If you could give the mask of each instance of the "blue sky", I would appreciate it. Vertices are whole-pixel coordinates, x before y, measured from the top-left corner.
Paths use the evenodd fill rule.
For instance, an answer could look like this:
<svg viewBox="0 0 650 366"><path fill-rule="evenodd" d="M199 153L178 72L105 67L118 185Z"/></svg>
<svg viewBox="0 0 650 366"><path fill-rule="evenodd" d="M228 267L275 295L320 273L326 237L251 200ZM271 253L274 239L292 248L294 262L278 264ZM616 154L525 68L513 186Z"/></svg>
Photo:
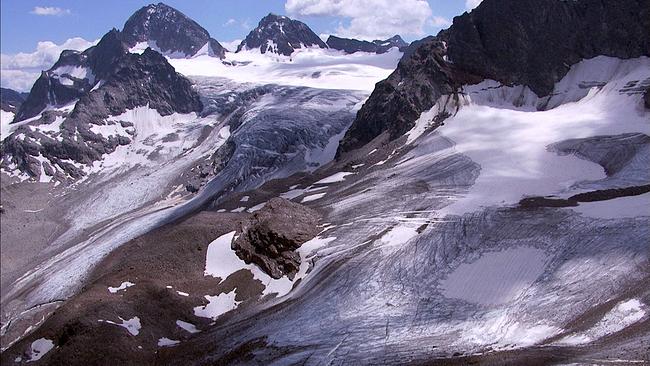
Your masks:
<svg viewBox="0 0 650 366"><path fill-rule="evenodd" d="M60 44L71 37L81 37L87 40L96 40L113 27L120 29L128 17L139 8L151 2L143 0L119 0L115 1L97 0L60 0L56 1L30 0L1 0L1 52L5 54L33 51L37 42L47 40ZM210 32L213 37L220 41L229 41L243 38L256 25L260 18L270 12L286 14L284 0L169 0L164 2L178 9L195 20ZM297 14L289 14L304 21L317 33L336 33L337 28L350 22L350 17L339 16L340 10L337 14L331 15L308 16ZM433 15L450 20L465 10L466 5L464 0L430 0L429 5ZM32 12L37 7L54 7L64 10L61 15L37 15ZM432 20L422 28L425 33L437 33L440 27L435 27ZM403 37L408 40L420 38L418 34L408 34Z"/></svg>

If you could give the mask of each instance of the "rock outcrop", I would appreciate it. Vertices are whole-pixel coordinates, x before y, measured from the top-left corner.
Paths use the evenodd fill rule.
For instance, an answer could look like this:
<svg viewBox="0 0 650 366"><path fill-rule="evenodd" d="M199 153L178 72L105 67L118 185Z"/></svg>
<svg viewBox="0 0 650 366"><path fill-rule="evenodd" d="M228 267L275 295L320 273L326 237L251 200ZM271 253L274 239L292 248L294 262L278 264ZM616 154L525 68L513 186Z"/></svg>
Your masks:
<svg viewBox="0 0 650 366"><path fill-rule="evenodd" d="M409 50L389 78L379 83L368 100L360 110L354 123L339 146L338 155L360 147L387 130L391 139L399 137L411 128L421 113L431 108L442 94L453 94L460 85L490 79L509 85L515 84L526 85L540 97L548 95L553 89L554 84L564 76L572 65L582 60L601 55L623 58L632 58L650 54L650 2L643 0L604 1L596 0L572 1L541 0L485 0L473 11L454 18L452 26L420 44L417 50Z"/></svg>
<svg viewBox="0 0 650 366"><path fill-rule="evenodd" d="M351 54L357 52L364 52L382 54L387 52L393 48L397 48L401 51L404 51L409 45L398 35L397 35L385 40L366 41L354 39L342 38L331 35L327 40L327 44L329 48L343 51L348 54Z"/></svg>
<svg viewBox="0 0 650 366"><path fill-rule="evenodd" d="M122 31L123 40L130 48L141 42L147 42L150 46L167 55L183 57L195 56L199 51L204 50L214 57L224 58L226 50L215 39L211 38L209 32L194 21L176 9L162 3L146 5L134 13L125 24Z"/></svg>
<svg viewBox="0 0 650 366"><path fill-rule="evenodd" d="M250 32L237 48L237 51L259 49L262 54L269 52L286 56L290 56L296 49L311 47L327 48L327 46L307 25L299 21L291 19L285 16L281 16L270 13L261 20L256 28Z"/></svg>
<svg viewBox="0 0 650 366"><path fill-rule="evenodd" d="M319 215L313 210L305 206L280 198L273 198L262 209L254 214L249 223L245 224L242 234L233 242L232 247L240 258L247 263L254 263L272 277L278 279L285 275L292 280L300 267L300 255L296 251L302 244L316 236L319 230L317 226Z"/></svg>
<svg viewBox="0 0 650 366"><path fill-rule="evenodd" d="M21 93L11 89L5 88L0 88L0 108L4 111L9 112L16 113L20 106L24 101L26 97L26 93Z"/></svg>

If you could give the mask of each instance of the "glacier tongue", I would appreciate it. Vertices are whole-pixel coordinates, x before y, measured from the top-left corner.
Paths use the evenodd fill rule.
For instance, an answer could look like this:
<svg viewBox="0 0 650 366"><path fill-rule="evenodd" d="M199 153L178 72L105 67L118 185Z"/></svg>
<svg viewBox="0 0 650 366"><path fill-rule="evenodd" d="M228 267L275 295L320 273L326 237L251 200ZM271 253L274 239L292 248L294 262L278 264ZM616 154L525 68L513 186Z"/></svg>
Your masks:
<svg viewBox="0 0 650 366"><path fill-rule="evenodd" d="M30 270L17 273L14 283L2 289L3 323L20 316L23 311L36 305L71 296L78 290L94 266L116 247L165 223L181 217L223 194L255 188L270 179L285 177L296 172L315 169L333 158L332 142L342 135L351 123L359 103L367 96L367 92L319 89L291 86L242 84L221 78L196 78L197 87L207 106L201 116L175 114L163 117L149 108L140 107L108 119L117 124L95 126L96 133L103 135L133 135L132 143L118 148L87 169L88 177L69 187L58 187L63 191L50 204L47 213L58 208L65 212L66 231L55 236L37 259L40 265ZM192 197L184 189L192 181L202 188ZM62 209L72 202L65 200L74 195L74 205L68 209Z"/></svg>

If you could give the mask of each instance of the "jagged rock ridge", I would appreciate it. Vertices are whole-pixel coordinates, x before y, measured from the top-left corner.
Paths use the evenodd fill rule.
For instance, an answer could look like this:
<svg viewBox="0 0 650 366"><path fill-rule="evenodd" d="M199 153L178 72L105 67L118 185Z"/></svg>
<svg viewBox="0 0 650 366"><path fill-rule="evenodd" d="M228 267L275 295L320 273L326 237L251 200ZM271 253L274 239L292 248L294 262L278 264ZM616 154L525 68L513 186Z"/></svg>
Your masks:
<svg viewBox="0 0 650 366"><path fill-rule="evenodd" d="M409 130L422 112L431 108L441 95L454 93L462 84L473 84L486 79L493 79L508 85L518 84L527 86L541 98L552 91L554 83L560 80L574 63L600 55L628 58L650 55L650 42L647 30L650 26L650 2L639 0L607 1L589 0L582 1L528 0L486 0L473 11L454 18L453 25L436 36L422 42L417 50L408 50L395 71L389 78L379 83L368 100L360 110L354 123L339 146L338 155L359 148L384 132L388 132L390 140L399 137Z"/></svg>
<svg viewBox="0 0 650 366"><path fill-rule="evenodd" d="M327 48L327 46L307 25L299 21L291 19L285 16L281 16L270 13L261 20L256 28L250 32L238 47L237 52L245 50L259 49L262 54L269 52L282 55L289 56L297 49L315 46L322 48Z"/></svg>
<svg viewBox="0 0 650 366"><path fill-rule="evenodd" d="M380 40L366 41L339 37L331 35L327 40L327 44L329 48L343 51L349 54L357 52L365 52L381 54L388 52L392 48L397 47L400 51L404 51L409 45L398 34L386 40Z"/></svg>
<svg viewBox="0 0 650 366"><path fill-rule="evenodd" d="M119 32L114 29L105 35L97 45L83 52L65 51L52 69L44 72L35 84L27 99L20 108L16 121L42 114L40 118L16 129L2 144L2 167L11 171L17 169L35 178L41 176L41 167L46 175L64 179L68 176L78 178L85 174L71 162L89 165L94 161L100 160L102 155L114 151L118 145L127 145L131 140L124 136L103 136L91 131L90 127L94 125L104 125L106 117L118 115L129 109L147 105L163 116L175 113L198 112L203 108L198 95L192 88L190 81L176 72L163 56L149 48L141 54L130 54ZM51 124L58 119L63 120L48 134L32 129L30 125ZM62 105L78 99L71 112L59 110L43 110L49 105ZM68 76L83 69L86 77L82 79ZM59 82L63 77L73 81L71 85ZM61 73L56 70L74 70L69 73Z"/></svg>

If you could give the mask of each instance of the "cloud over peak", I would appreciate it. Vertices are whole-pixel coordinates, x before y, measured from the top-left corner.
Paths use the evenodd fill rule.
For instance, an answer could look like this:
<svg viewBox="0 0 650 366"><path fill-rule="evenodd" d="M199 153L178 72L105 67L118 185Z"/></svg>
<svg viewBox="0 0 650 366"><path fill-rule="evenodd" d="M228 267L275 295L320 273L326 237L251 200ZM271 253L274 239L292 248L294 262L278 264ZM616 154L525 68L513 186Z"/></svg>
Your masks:
<svg viewBox="0 0 650 366"><path fill-rule="evenodd" d="M34 82L39 76L41 71L49 69L58 59L60 54L63 50L70 49L79 51L84 50L98 42L98 40L91 42L79 37L75 37L67 40L62 44L56 44L50 41L44 41L38 42L35 51L30 53L2 54L0 56L1 73L0 83L2 86L20 91L28 91Z"/></svg>
<svg viewBox="0 0 650 366"><path fill-rule="evenodd" d="M286 0L285 9L288 14L302 16L322 16L341 17L350 20L348 25L341 24L336 31L339 36L366 39L382 39L398 34L423 36L426 23L431 16L432 12L428 2L424 0L402 0L398 1L390 0Z"/></svg>

